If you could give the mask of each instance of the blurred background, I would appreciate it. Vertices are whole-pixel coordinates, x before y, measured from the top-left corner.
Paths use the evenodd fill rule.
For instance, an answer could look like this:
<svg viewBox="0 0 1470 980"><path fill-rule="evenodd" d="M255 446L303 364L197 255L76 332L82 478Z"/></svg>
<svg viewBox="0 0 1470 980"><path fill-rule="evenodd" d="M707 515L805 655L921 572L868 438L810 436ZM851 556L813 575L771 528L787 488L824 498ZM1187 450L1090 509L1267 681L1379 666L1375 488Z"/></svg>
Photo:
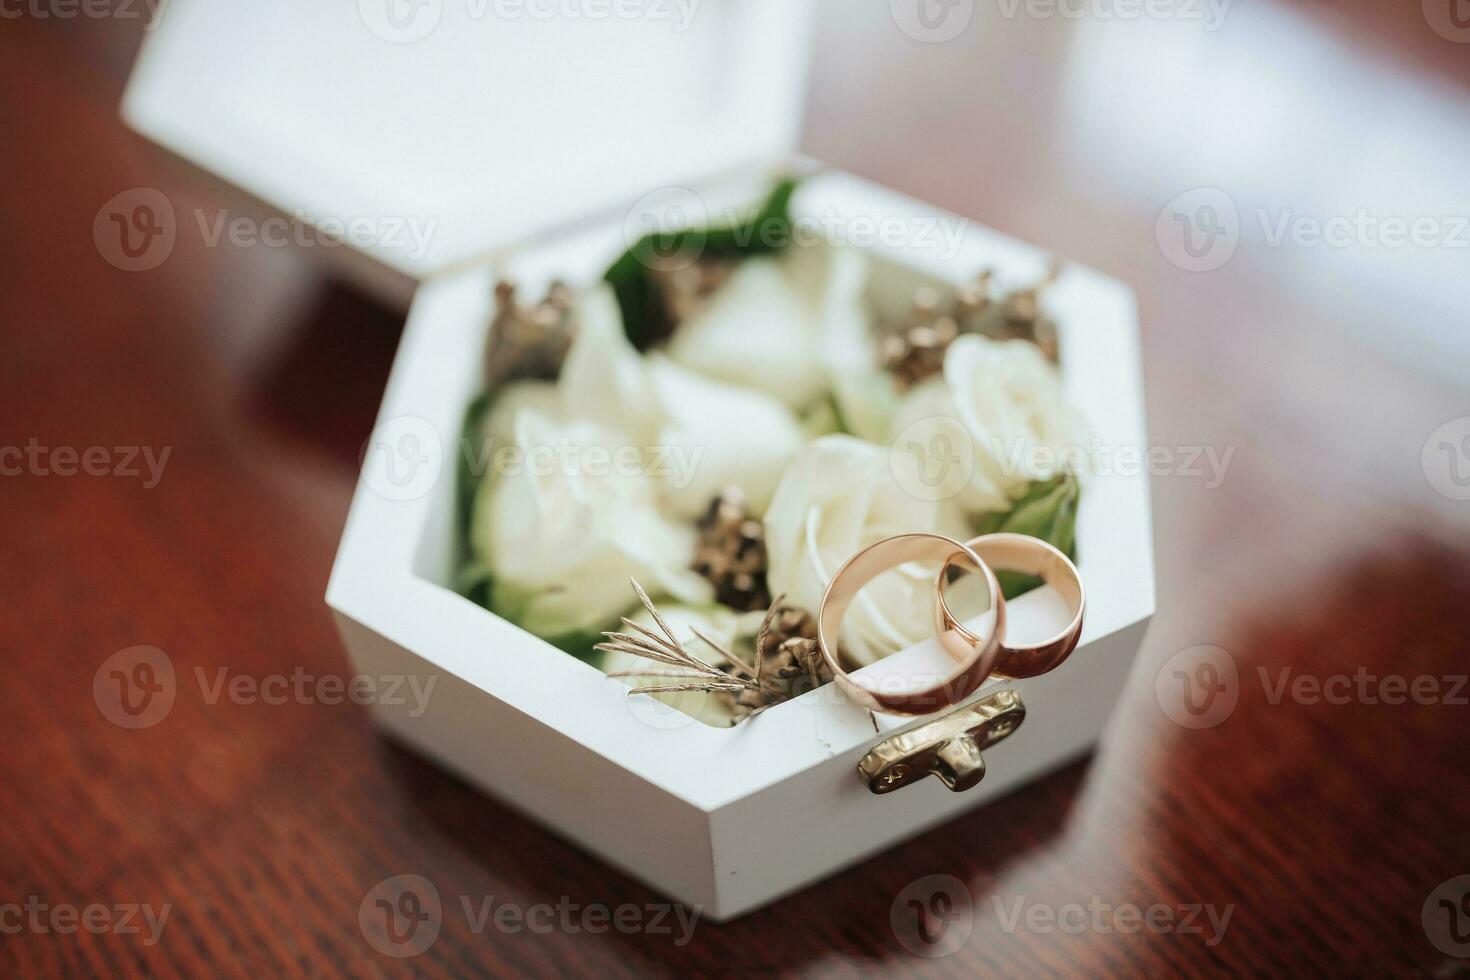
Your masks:
<svg viewBox="0 0 1470 980"><path fill-rule="evenodd" d="M593 969L603 972L1278 973L1456 976L1470 950L1470 895L1469 780L1463 762L1467 658L1470 552L1470 7L1462 1L1203 0L1148 7L1123 0L830 0L819 4L801 138L803 152L1129 282L1138 293L1151 441L1235 452L1219 486L1177 474L1153 479L1159 611L1105 746L1093 758L731 926L702 928L686 947L618 934L484 937L450 929L411 969L436 975ZM355 913L365 891L386 875L413 868L451 891L533 902L582 893L608 903L653 901L652 894L374 735L359 707L180 705L162 729L125 733L98 715L90 681L107 655L139 643L166 649L178 669L346 670L322 595L403 316L296 249L208 241L185 225L161 265L131 272L100 250L93 229L117 195L142 187L164 194L179 214L222 207L221 187L124 127L117 107L150 19L189 4L0 2L0 445L169 447L161 480L0 476L1 732L12 749L0 762L0 903L38 895L53 902L173 902L177 923L156 946L116 933L6 935L0 946L5 973L384 973L394 965L363 943ZM1016 896L1044 903L1230 904L1226 936L1008 930L989 905ZM975 898L974 934L960 952L937 960L914 955L888 927L891 903L916 876L954 874ZM1154 681L1173 658L1204 645L1227 650L1240 670L1238 703L1225 721L1196 731L1161 712ZM1341 704L1274 689L1284 667L1297 677L1372 676ZM1437 695L1391 703L1378 680L1435 678Z"/></svg>

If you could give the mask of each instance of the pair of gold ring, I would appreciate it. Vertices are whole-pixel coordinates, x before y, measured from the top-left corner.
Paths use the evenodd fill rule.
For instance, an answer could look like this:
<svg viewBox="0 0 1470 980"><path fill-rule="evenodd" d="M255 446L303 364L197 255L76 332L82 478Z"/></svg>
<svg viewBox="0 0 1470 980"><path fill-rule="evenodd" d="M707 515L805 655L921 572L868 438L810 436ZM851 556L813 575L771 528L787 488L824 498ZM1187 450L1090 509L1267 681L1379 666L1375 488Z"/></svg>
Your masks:
<svg viewBox="0 0 1470 980"><path fill-rule="evenodd" d="M1079 641L1085 609L1085 593L1077 568L1063 552L1038 538L1012 533L984 534L965 543L937 533L912 533L890 536L858 552L836 572L825 591L818 619L818 645L835 681L854 702L873 710L902 715L924 715L959 702L979 688L992 674L1013 678L1033 677L1054 669L1068 657ZM871 677L849 675L841 666L837 656L837 640L844 615L863 586L885 571L911 561L942 561L935 587L935 625L942 648L958 667L934 685L889 691ZM1006 645L1006 603L992 567L1039 577L1066 601L1072 616L1066 628L1039 644ZM945 598L952 566L979 574L988 592L995 619L987 636L977 636L955 618Z"/></svg>

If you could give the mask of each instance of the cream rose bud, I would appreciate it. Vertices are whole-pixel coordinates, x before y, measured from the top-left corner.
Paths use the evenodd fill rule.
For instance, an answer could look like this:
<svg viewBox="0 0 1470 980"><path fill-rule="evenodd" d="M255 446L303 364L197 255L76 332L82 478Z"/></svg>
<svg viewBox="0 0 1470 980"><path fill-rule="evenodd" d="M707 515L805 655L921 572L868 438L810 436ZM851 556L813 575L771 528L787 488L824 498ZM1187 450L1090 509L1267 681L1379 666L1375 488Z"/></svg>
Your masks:
<svg viewBox="0 0 1470 980"><path fill-rule="evenodd" d="M556 384L562 418L590 420L620 434L639 448L651 444L664 420L658 405L649 390L646 364L627 339L614 293L607 285L587 291L578 301L576 334Z"/></svg>
<svg viewBox="0 0 1470 980"><path fill-rule="evenodd" d="M554 411L556 418L596 422L604 435L622 440L610 450L636 450L641 465L656 480L664 498L678 515L691 519L702 513L713 497L729 485L741 485L755 514L762 513L784 469L800 448L802 437L796 415L781 402L757 389L728 384L693 373L659 352L641 357L626 339L610 289L599 289L589 294L579 306L579 330L555 388ZM503 397L514 396L518 403L536 406L548 399L544 389L509 389Z"/></svg>
<svg viewBox="0 0 1470 980"><path fill-rule="evenodd" d="M857 250L821 245L791 248L779 258L761 256L744 259L702 312L681 324L666 348L671 359L694 371L732 384L760 389L792 409L804 409L825 394L834 368L849 368L848 353L872 361L864 293L866 262Z"/></svg>
<svg viewBox="0 0 1470 980"><path fill-rule="evenodd" d="M973 467L968 481L956 489L956 501L969 513L1005 510L1032 482L1050 479L1073 463L1085 428L1066 397L1060 374L1035 345L1022 340L996 341L977 335L965 335L953 341L946 355L942 377L919 385L903 398L892 425L897 449L912 448L922 462L931 462L948 447L955 450L954 462L966 466L968 453L973 453ZM968 434L970 446L953 447L954 438Z"/></svg>
<svg viewBox="0 0 1470 980"><path fill-rule="evenodd" d="M899 397L892 375L881 368L874 351L872 313L865 293L869 280L868 258L861 250L847 245L796 249L786 258L794 276L808 295L808 301L817 312L820 355L828 375L833 407L844 430L870 442L884 441Z"/></svg>
<svg viewBox="0 0 1470 980"><path fill-rule="evenodd" d="M532 410L545 419L560 420L562 416L561 397L554 384L543 381L516 381L505 385L493 396L478 428L478 437L489 444L476 448L482 458L479 465L486 467L493 464L494 449L513 446L515 439L515 421L524 410Z"/></svg>
<svg viewBox="0 0 1470 980"><path fill-rule="evenodd" d="M657 507L659 488L644 472L602 463L586 450L618 443L620 435L585 419L560 423L524 407L514 416L514 461L481 483L475 502L470 535L475 558L492 572L491 610L544 638L599 631L633 604L628 578L639 578L651 592L691 603L710 602L713 596L708 582L689 569L697 543L692 526L666 518Z"/></svg>
<svg viewBox="0 0 1470 980"><path fill-rule="evenodd" d="M1015 500L1032 481L1050 479L1064 469L1068 452L1079 444L1084 426L1067 399L1059 371L1034 344L1022 340L994 341L974 334L956 339L945 356L944 375L965 426L982 446L984 461L994 466L1000 483Z"/></svg>
<svg viewBox="0 0 1470 980"><path fill-rule="evenodd" d="M663 423L657 435L663 468L657 474L675 511L688 519L703 514L712 499L729 486L740 486L752 513L760 516L765 510L788 464L799 453L804 436L793 412L763 392L721 383L696 375L656 353L648 358L648 379L662 411Z"/></svg>
<svg viewBox="0 0 1470 980"><path fill-rule="evenodd" d="M680 325L666 348L671 359L696 372L734 384L754 387L767 393L794 409L810 402L823 383L824 371L814 352L811 337L813 319L807 301L778 258L754 257L742 260L705 309Z"/></svg>
<svg viewBox="0 0 1470 980"><path fill-rule="evenodd" d="M687 650L707 663L720 668L728 663L693 633L696 629L728 650L734 642L741 617L727 608L716 605L704 607L659 604L659 612ZM732 699L703 691L684 691L649 695L676 710L714 727L729 727L734 720ZM647 669L651 673L615 678L630 688L679 684L679 679L652 675L682 669L620 651L604 652L601 669L608 674ZM657 633L662 633L647 610L641 610L629 619Z"/></svg>
<svg viewBox="0 0 1470 980"><path fill-rule="evenodd" d="M823 592L836 570L860 549L891 534L933 530L963 539L965 532L958 512L944 501L925 498L905 488L914 486L906 457L852 437L835 435L818 439L805 449L784 476L764 520L771 593L785 593L792 604L815 611L820 608ZM918 642L933 633L933 594L935 567L911 564L880 576L861 591L844 619L840 641L847 656L865 665Z"/></svg>
<svg viewBox="0 0 1470 980"><path fill-rule="evenodd" d="M974 514L1006 510L1011 505L1006 486L1000 479L998 471L963 421L954 395L942 377L935 377L915 386L901 400L891 422L892 432L889 441L894 455L908 460L917 482L909 488L925 496L953 501L963 512Z"/></svg>

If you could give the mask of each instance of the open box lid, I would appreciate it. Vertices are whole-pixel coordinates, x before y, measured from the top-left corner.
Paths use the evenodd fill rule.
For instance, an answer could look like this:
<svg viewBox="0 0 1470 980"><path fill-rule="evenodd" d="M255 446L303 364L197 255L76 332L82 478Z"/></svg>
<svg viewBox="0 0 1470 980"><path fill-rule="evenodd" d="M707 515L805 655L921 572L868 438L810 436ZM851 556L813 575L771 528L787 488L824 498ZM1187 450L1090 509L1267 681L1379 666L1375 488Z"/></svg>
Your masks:
<svg viewBox="0 0 1470 980"><path fill-rule="evenodd" d="M418 281L593 215L627 207L649 192L780 159L794 151L799 134L811 14L807 0L364 0L306 4L297 0L173 0L163 9L140 54L122 104L124 117L140 133L285 214L339 238L375 263Z"/></svg>

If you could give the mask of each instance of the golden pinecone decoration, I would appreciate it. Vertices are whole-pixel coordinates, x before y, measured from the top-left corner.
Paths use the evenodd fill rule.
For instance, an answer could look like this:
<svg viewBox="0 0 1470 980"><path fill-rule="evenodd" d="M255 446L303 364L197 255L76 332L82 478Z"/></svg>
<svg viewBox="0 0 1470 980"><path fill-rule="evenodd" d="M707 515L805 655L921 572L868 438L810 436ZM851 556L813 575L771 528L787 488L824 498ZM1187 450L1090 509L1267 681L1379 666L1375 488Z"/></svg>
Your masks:
<svg viewBox="0 0 1470 980"><path fill-rule="evenodd" d="M719 692L717 696L727 699L734 718L738 720L763 707L770 703L759 691L751 688L745 688L737 693Z"/></svg>
<svg viewBox="0 0 1470 980"><path fill-rule="evenodd" d="M952 302L942 307L937 292L927 287L918 290L913 309L904 324L881 340L880 353L885 368L892 373L902 391L942 372L945 355L950 344L961 334L976 333L997 340L1023 339L1037 345L1054 363L1058 358L1056 323L1042 311L1040 300L1043 290L1058 278L1062 266L1053 261L1045 277L1035 285L996 299L992 292L992 271L984 270L971 281L959 287Z"/></svg>
<svg viewBox="0 0 1470 980"><path fill-rule="evenodd" d="M821 655L817 640L817 624L811 613L798 607L782 604L773 619L762 644L762 671L804 690L831 680L831 673Z"/></svg>
<svg viewBox="0 0 1470 980"><path fill-rule="evenodd" d="M950 314L955 320L961 333L971 333L982 332L985 321L996 308L997 304L992 295L992 270L984 269L971 281L962 285L957 289Z"/></svg>
<svg viewBox="0 0 1470 980"><path fill-rule="evenodd" d="M1046 314L1041 305L1041 298L1046 288L1056 281L1062 270L1061 262L1053 260L1045 276L1032 286L1009 293L997 301L992 301L982 315L973 319L970 329L996 340L1024 340L1037 345L1049 359L1055 362L1058 358L1057 329L1055 321Z"/></svg>
<svg viewBox="0 0 1470 980"><path fill-rule="evenodd" d="M761 643L762 671L781 678L790 678L806 671L806 657L807 643L815 650L817 632L815 618L803 608L782 604L778 608Z"/></svg>
<svg viewBox="0 0 1470 980"><path fill-rule="evenodd" d="M508 280L500 280L495 287L496 310L490 329L485 352L485 377L488 388L513 380L556 380L575 335L574 295L570 287L561 281L552 282L545 298L532 305L520 305L516 298L516 285Z"/></svg>
<svg viewBox="0 0 1470 980"><path fill-rule="evenodd" d="M1029 288L1014 291L993 305L987 316L977 321L978 331L998 340L1020 339L1036 344L1053 363L1058 360L1057 327L1055 321L1044 312L1041 305L1041 297L1046 288L1056 281L1062 270L1061 262L1053 260L1044 278Z"/></svg>
<svg viewBox="0 0 1470 980"><path fill-rule="evenodd" d="M949 310L940 310L938 295L933 289L925 288L918 292L908 320L897 330L884 337L881 343L880 352L884 367L893 374L901 390L906 390L918 383L941 372L947 348L959 334L959 324Z"/></svg>
<svg viewBox="0 0 1470 980"><path fill-rule="evenodd" d="M705 514L698 522L699 540L692 568L712 583L717 601L739 612L767 609L771 602L766 580L767 560L763 524L750 515L742 493L731 487L712 500Z"/></svg>
<svg viewBox="0 0 1470 980"><path fill-rule="evenodd" d="M816 638L816 621L809 612L779 600L769 614L769 624L756 639L757 649L754 654L762 681L762 690L750 688L726 696L734 716L739 719L763 707L797 697L831 680L832 676L823 659ZM777 693L774 700L767 691L772 687Z"/></svg>
<svg viewBox="0 0 1470 980"><path fill-rule="evenodd" d="M1050 280L1049 279L1036 287L1011 294L1004 303L1001 320L1001 339L1024 339L1036 344L1051 361L1056 362L1059 358L1057 324L1041 309L1039 298L1041 290Z"/></svg>

